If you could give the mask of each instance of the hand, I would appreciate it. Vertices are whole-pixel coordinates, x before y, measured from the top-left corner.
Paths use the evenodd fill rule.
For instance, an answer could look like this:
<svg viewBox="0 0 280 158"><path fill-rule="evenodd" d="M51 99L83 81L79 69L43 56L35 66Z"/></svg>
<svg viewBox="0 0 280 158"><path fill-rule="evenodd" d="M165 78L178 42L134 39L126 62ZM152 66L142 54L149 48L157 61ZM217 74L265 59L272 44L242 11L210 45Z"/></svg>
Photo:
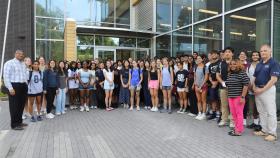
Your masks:
<svg viewBox="0 0 280 158"><path fill-rule="evenodd" d="M47 91L45 90L42 92L45 94L47 94Z"/></svg>
<svg viewBox="0 0 280 158"><path fill-rule="evenodd" d="M160 89L162 90L162 85L160 85Z"/></svg>
<svg viewBox="0 0 280 158"><path fill-rule="evenodd" d="M68 88L65 88L65 93L69 92L68 91Z"/></svg>
<svg viewBox="0 0 280 158"><path fill-rule="evenodd" d="M226 86L225 82L222 82L222 87L226 88Z"/></svg>
<svg viewBox="0 0 280 158"><path fill-rule="evenodd" d="M241 97L240 100L241 105L244 105L245 103L245 98L243 97Z"/></svg>
<svg viewBox="0 0 280 158"><path fill-rule="evenodd" d="M261 95L259 94L263 93L263 88L255 88L254 91L255 96L256 95Z"/></svg>
<svg viewBox="0 0 280 158"><path fill-rule="evenodd" d="M13 96L15 95L15 91L16 90L12 89L10 90L9 91L10 95Z"/></svg>
<svg viewBox="0 0 280 158"><path fill-rule="evenodd" d="M56 94L59 94L59 90L56 90Z"/></svg>

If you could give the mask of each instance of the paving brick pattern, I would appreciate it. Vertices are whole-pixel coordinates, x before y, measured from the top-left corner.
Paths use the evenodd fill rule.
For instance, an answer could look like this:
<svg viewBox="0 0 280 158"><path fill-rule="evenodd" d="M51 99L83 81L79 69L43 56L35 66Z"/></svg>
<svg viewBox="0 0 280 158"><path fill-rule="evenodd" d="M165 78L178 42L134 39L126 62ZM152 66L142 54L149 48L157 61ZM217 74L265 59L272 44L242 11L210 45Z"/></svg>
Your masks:
<svg viewBox="0 0 280 158"><path fill-rule="evenodd" d="M251 157L258 158L280 158L280 145L279 141L273 143L264 141L262 137L257 137L252 135L252 131L247 129L242 137L231 137L227 135L228 128L218 128L214 121L198 121L189 116L175 113L169 114L154 113L146 111L128 111L121 108L111 112L107 112L103 110L93 110L89 112L67 111L66 115L56 117L55 119L34 123L26 122L30 125L23 131L11 131L9 125L9 115L7 102L0 102L1 109L0 114L0 131L10 130L6 134L0 133L0 153L2 153L2 157L15 158L53 158L94 158L92 157L101 158L169 158L241 158Z"/></svg>

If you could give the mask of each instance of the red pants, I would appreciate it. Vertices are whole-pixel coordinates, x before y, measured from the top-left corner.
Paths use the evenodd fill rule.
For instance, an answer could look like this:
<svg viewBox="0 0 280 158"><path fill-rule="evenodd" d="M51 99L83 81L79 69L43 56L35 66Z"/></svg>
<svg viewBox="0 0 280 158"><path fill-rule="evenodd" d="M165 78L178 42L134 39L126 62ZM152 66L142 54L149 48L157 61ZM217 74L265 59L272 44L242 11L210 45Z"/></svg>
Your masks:
<svg viewBox="0 0 280 158"><path fill-rule="evenodd" d="M241 103L240 101L241 97L237 97L235 98L230 98L228 99L229 103L230 111L232 115L234 121L235 127L235 131L236 133L240 133L240 134L244 131L243 122L243 111L245 103L245 100L244 103Z"/></svg>

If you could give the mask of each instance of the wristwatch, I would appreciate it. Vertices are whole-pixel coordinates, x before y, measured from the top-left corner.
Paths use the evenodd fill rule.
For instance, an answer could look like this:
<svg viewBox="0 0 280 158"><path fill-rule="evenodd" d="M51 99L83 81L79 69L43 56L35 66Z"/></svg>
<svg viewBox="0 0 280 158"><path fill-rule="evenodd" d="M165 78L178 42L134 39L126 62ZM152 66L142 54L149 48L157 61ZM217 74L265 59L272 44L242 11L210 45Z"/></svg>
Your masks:
<svg viewBox="0 0 280 158"><path fill-rule="evenodd" d="M240 97L243 99L246 97L242 96Z"/></svg>

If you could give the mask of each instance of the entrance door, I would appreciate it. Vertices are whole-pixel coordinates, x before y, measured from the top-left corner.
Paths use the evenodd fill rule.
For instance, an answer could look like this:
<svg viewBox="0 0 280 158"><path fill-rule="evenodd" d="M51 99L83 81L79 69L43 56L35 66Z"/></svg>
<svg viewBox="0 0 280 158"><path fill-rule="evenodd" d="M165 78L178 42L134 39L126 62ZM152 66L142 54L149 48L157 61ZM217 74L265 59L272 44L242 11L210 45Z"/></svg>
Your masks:
<svg viewBox="0 0 280 158"><path fill-rule="evenodd" d="M136 60L141 59L145 59L150 58L149 51L149 49L139 49L138 51L138 48L135 52L135 58Z"/></svg>
<svg viewBox="0 0 280 158"><path fill-rule="evenodd" d="M117 49L116 52L116 60L122 60L126 59L126 60L130 58L133 58L134 60L134 50L128 49Z"/></svg>
<svg viewBox="0 0 280 158"><path fill-rule="evenodd" d="M116 61L116 50L114 49L96 49L95 54L94 56L103 60L112 59L110 60Z"/></svg>

